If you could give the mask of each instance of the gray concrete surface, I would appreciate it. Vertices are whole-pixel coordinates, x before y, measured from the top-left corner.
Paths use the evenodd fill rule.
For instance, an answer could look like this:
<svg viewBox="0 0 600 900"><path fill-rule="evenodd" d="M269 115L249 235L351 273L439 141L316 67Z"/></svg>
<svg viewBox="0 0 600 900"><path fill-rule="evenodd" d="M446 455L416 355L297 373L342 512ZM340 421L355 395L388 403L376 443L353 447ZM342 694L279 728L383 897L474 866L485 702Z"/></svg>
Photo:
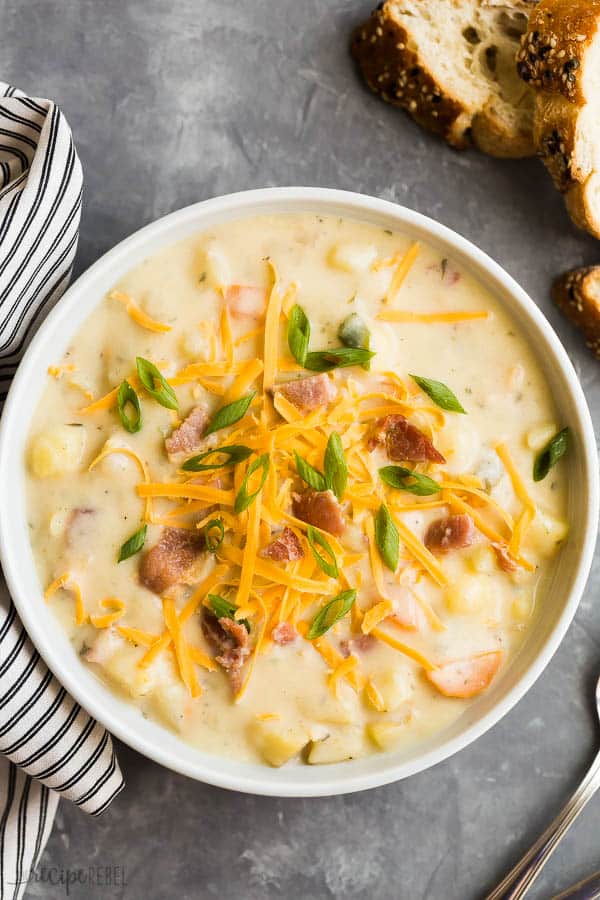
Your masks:
<svg viewBox="0 0 600 900"><path fill-rule="evenodd" d="M347 52L348 31L370 8L357 0L0 0L0 76L30 93L57 99L69 118L85 170L86 190L77 268L80 272L123 237L155 218L188 203L228 191L267 185L314 184L362 191L402 203L442 220L490 253L531 293L558 331L580 373L590 403L600 421L600 365L587 355L578 337L548 302L550 278L561 269L600 259L600 246L574 230L539 163L503 163L474 154L457 155L416 128L404 115L376 101L358 81ZM600 568L597 564L576 620L548 670L517 708L476 744L444 764L400 784L349 797L300 801L255 798L228 793L175 776L123 747L119 753L129 786L99 822L62 803L42 864L47 870L93 866L122 867L126 886L71 887L72 898L151 900L219 897L223 900L330 898L465 900L480 897L527 846L574 786L592 756L598 737L591 700L594 677L600 668ZM600 866L600 797L574 827L530 896L541 900ZM36 883L27 896L56 900L65 896L65 887Z"/></svg>

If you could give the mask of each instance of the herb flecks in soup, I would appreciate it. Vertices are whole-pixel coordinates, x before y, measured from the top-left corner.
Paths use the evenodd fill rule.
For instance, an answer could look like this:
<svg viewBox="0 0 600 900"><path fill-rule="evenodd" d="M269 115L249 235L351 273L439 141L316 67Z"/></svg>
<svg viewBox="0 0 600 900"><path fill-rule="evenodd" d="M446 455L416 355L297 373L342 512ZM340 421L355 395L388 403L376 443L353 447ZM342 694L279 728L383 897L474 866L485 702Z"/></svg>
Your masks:
<svg viewBox="0 0 600 900"><path fill-rule="evenodd" d="M338 762L372 752L413 746L459 717L469 702L499 679L541 609L560 544L566 537L566 424L558 421L548 386L528 344L493 296L449 260L403 236L357 222L299 214L226 223L157 254L129 273L100 303L53 368L32 426L27 458L31 539L45 593L86 664L123 696L206 752L270 764Z"/></svg>

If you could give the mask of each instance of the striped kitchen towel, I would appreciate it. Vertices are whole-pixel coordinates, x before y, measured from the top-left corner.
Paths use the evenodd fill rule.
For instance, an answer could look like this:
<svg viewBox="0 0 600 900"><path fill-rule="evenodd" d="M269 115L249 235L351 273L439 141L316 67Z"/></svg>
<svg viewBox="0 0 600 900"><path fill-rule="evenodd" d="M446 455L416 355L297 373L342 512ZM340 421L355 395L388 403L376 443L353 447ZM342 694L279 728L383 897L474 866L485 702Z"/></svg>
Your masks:
<svg viewBox="0 0 600 900"><path fill-rule="evenodd" d="M60 793L94 816L102 812L124 785L109 735L75 703L49 671L28 638L0 574L0 898L14 900L22 896L31 871L35 868L51 829ZM23 352L39 324L68 285L77 244L81 205L82 173L68 124L58 107L50 101L31 98L0 82L0 403L4 400L11 378Z"/></svg>

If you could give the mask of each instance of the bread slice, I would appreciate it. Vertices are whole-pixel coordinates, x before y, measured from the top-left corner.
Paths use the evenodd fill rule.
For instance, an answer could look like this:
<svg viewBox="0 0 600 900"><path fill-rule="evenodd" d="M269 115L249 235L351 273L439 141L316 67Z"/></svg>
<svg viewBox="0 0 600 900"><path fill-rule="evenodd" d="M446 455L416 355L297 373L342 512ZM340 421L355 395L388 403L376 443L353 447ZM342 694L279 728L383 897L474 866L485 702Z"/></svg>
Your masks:
<svg viewBox="0 0 600 900"><path fill-rule="evenodd" d="M534 92L534 140L538 151L559 190L564 193L568 210L575 224L600 238L600 0L542 0L530 15L528 28L517 56L519 75Z"/></svg>
<svg viewBox="0 0 600 900"><path fill-rule="evenodd" d="M518 76L515 58L534 0L514 0L508 3L497 0L385 0L354 33L351 50L369 87L386 101L403 108L422 126L440 135L456 149L474 145L494 157L527 157L535 154L532 131L533 93Z"/></svg>
<svg viewBox="0 0 600 900"><path fill-rule="evenodd" d="M565 314L585 335L587 346L600 359L600 266L591 266L576 269L566 273L555 280L552 290L553 298L557 305Z"/></svg>

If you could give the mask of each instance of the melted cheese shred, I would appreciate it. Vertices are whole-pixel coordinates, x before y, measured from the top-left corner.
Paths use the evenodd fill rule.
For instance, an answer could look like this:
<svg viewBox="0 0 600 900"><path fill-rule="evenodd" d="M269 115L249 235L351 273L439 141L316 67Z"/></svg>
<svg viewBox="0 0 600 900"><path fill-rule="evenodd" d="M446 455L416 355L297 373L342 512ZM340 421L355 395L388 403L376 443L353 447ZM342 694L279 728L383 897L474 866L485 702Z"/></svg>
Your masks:
<svg viewBox="0 0 600 900"><path fill-rule="evenodd" d="M438 667L430 661L427 657L414 648L398 640L390 635L379 627L374 627L370 633L376 638L392 647L419 664L427 671L431 671Z"/></svg>
<svg viewBox="0 0 600 900"><path fill-rule="evenodd" d="M501 443L496 446L496 450L509 475L515 494L523 505L523 509L518 519L508 546L508 551L513 557L518 556L525 533L535 516L537 511L536 506L529 494L522 477L519 472L506 444Z"/></svg>
<svg viewBox="0 0 600 900"><path fill-rule="evenodd" d="M470 321L485 320L489 318L490 314L486 311L475 310L469 311L455 311L424 313L418 313L409 311L391 310L385 310L377 315L377 319L383 321L402 323L420 323L424 324L443 323L449 324Z"/></svg>
<svg viewBox="0 0 600 900"><path fill-rule="evenodd" d="M320 637L309 642L314 648L323 658L332 672L334 672L341 666L344 661L344 657L331 645L327 639ZM349 670L344 672L344 676L349 683L355 690L359 690L361 686L361 682L355 666ZM307 622L302 621L297 623L297 629L302 636L306 638L308 632L309 626Z"/></svg>
<svg viewBox="0 0 600 900"><path fill-rule="evenodd" d="M163 333L171 331L172 326L156 321L140 309L140 308L129 295L121 291L114 290L108 294L109 299L113 299L123 303L128 314L135 323L148 330L157 333Z"/></svg>
<svg viewBox="0 0 600 900"><path fill-rule="evenodd" d="M112 454L121 454L133 460L140 470L145 482L144 486L149 486L150 478L148 468L145 462L139 454L130 448L114 446L115 447L105 447L94 459L87 468L90 473L103 459ZM138 494L144 497L145 501L144 510L144 518L146 522L152 521L152 494L148 493L144 495L140 494L138 485Z"/></svg>
<svg viewBox="0 0 600 900"><path fill-rule="evenodd" d="M377 625L393 613L393 603L389 600L385 600L378 603L365 613L362 622L361 629L364 634L370 634Z"/></svg>
<svg viewBox="0 0 600 900"><path fill-rule="evenodd" d="M268 301L265 321L264 340L264 363L263 390L265 394L272 389L277 373L279 342L279 325L282 308L282 297L279 287L279 277L274 263L270 259L268 263L272 273L273 282Z"/></svg>
<svg viewBox="0 0 600 900"><path fill-rule="evenodd" d="M389 287L384 300L386 304L394 301L419 254L420 250L420 245L415 241L401 257L396 267ZM387 264L384 260L379 265L380 268ZM396 258L394 257L390 262L395 265ZM379 264L375 263L373 268L376 269Z"/></svg>
<svg viewBox="0 0 600 900"><path fill-rule="evenodd" d="M122 618L126 610L126 605L124 601L116 597L103 598L100 605L105 609L112 610L112 612L99 616L90 615L90 621L95 627L101 629L109 627Z"/></svg>
<svg viewBox="0 0 600 900"><path fill-rule="evenodd" d="M448 585L448 579L436 559L425 546L410 530L401 519L394 515L393 519L399 533L400 539L414 558L420 563L438 585L444 587Z"/></svg>
<svg viewBox="0 0 600 900"><path fill-rule="evenodd" d="M46 589L44 593L44 598L47 602L58 590L62 589L73 593L75 598L75 621L77 625L83 625L87 620L87 616L84 608L81 590L78 584L73 578L71 574L67 572L55 579Z"/></svg>
<svg viewBox="0 0 600 900"><path fill-rule="evenodd" d="M174 601L166 596L163 600L163 611L165 620L175 649L175 653L181 677L191 696L196 697L202 693L202 689L198 681L192 662L187 643L183 634L181 623L176 611Z"/></svg>

